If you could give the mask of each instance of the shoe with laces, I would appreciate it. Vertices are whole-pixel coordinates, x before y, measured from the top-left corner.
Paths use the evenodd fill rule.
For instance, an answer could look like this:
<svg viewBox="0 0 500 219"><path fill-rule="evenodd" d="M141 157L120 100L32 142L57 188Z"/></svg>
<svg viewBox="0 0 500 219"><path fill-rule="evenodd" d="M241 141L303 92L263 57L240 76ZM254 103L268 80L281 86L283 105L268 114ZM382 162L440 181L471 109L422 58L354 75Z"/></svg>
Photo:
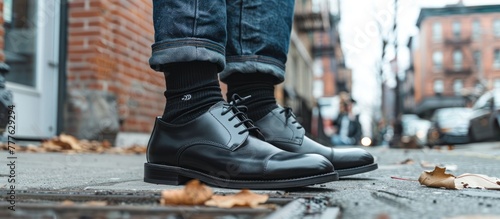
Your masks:
<svg viewBox="0 0 500 219"><path fill-rule="evenodd" d="M183 184L191 179L197 179L210 185L227 188L270 189L279 189L305 186L338 180L338 175L330 161L319 155L293 153L281 150L260 139L262 137L259 131L245 115L242 111L243 107L239 107L232 103L221 102L216 104L198 118L184 124L169 124L157 117L147 150L147 162L144 167L144 182L173 185Z"/></svg>
<svg viewBox="0 0 500 219"><path fill-rule="evenodd" d="M289 107L284 108L280 106L270 112L261 119L254 123L260 130L264 136L265 141L283 150L303 154L318 154L323 156L329 160L334 166L340 177L362 173L374 170L378 168L372 155L365 150L358 148L335 149L320 144L305 136L305 130L296 120L295 116Z"/></svg>

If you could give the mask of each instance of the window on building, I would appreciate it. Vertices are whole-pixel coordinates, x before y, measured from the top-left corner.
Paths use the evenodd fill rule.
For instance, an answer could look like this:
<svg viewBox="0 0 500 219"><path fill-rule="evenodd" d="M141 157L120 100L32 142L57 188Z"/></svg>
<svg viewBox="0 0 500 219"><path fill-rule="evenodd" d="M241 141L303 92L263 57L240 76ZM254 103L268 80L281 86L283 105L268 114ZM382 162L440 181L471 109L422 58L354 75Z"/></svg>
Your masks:
<svg viewBox="0 0 500 219"><path fill-rule="evenodd" d="M441 41L442 33L442 27L440 22L437 22L433 24L433 40L437 42L437 41Z"/></svg>
<svg viewBox="0 0 500 219"><path fill-rule="evenodd" d="M4 44L5 62L10 68L11 73L6 75L6 81L13 82L33 87L36 87L36 52L37 45L36 45L38 30L34 24L37 24L38 20L37 11L37 5L39 1L27 0L3 0L3 8L0 8L3 12L3 18L4 22L3 26L5 31L3 37Z"/></svg>
<svg viewBox="0 0 500 219"><path fill-rule="evenodd" d="M461 95L461 92L463 88L463 80L459 79L457 79L453 81L453 88L454 94L458 96L459 95Z"/></svg>
<svg viewBox="0 0 500 219"><path fill-rule="evenodd" d="M480 69L482 64L482 62L481 51L476 51L478 50L474 51L473 55L474 63L476 69Z"/></svg>
<svg viewBox="0 0 500 219"><path fill-rule="evenodd" d="M432 57L433 61L434 70L439 71L442 69L443 55L441 51L436 51L434 52Z"/></svg>
<svg viewBox="0 0 500 219"><path fill-rule="evenodd" d="M434 88L434 93L437 94L442 94L444 90L444 84L443 80L435 80L434 83L433 90Z"/></svg>
<svg viewBox="0 0 500 219"><path fill-rule="evenodd" d="M456 38L460 38L461 32L461 23L458 21L454 21L452 25L453 36Z"/></svg>
<svg viewBox="0 0 500 219"><path fill-rule="evenodd" d="M457 70L461 70L462 68L463 60L463 56L462 51L457 49L453 53L453 61L454 69Z"/></svg>
<svg viewBox="0 0 500 219"><path fill-rule="evenodd" d="M500 69L500 49L495 49L494 52L494 58L493 67L496 69Z"/></svg>
<svg viewBox="0 0 500 219"><path fill-rule="evenodd" d="M480 39L481 33L481 28L479 20L474 20L472 24L472 37L475 41L476 40Z"/></svg>
<svg viewBox="0 0 500 219"><path fill-rule="evenodd" d="M495 37L500 37L500 19L495 19L493 23L493 30Z"/></svg>

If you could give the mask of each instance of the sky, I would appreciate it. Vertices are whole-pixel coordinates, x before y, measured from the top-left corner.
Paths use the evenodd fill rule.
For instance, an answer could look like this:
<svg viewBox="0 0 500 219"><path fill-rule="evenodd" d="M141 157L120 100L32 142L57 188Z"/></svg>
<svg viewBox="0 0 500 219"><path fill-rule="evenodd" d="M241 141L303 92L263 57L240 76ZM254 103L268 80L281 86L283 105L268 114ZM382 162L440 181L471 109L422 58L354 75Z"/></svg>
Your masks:
<svg viewBox="0 0 500 219"><path fill-rule="evenodd" d="M357 111L362 114L361 119L365 124L370 122L369 120L374 117L380 107L380 81L383 80L390 86L395 86L394 76L388 63L394 58L394 47L386 47L386 57L383 65L384 73L380 77L380 61L382 42L382 37L387 38L390 44L394 44L394 37L392 33L394 17L394 0L340 0L341 16L339 27L341 41L347 67L352 69L353 80L352 87L352 97L357 100ZM409 51L406 45L410 36L418 35L418 29L415 24L421 8L428 7L443 7L449 4L456 4L460 0L398 0L397 26L398 60L399 72L402 73L409 65ZM500 4L500 0L463 0L463 4L467 6L474 5L483 5ZM382 32L378 31L382 28Z"/></svg>

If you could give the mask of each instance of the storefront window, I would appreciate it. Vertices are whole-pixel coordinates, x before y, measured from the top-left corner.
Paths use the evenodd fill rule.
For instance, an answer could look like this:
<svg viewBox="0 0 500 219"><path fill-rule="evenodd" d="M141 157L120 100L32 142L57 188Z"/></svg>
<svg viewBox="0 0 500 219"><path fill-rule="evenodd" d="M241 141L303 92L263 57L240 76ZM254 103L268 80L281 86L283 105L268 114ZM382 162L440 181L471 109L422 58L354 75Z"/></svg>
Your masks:
<svg viewBox="0 0 500 219"><path fill-rule="evenodd" d="M37 30L36 26L37 16L37 0L4 0L3 14L5 34L4 39L5 48L4 49L6 59L5 62L10 68L10 72L6 76L7 81L35 87L35 79L36 48Z"/></svg>

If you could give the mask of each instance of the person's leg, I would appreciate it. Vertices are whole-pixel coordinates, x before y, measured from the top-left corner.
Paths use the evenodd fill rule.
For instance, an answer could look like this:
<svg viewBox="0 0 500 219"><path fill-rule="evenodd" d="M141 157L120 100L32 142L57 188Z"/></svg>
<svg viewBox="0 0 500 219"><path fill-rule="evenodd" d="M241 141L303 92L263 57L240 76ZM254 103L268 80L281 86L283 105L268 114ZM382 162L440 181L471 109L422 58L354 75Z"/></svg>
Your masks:
<svg viewBox="0 0 500 219"><path fill-rule="evenodd" d="M183 123L199 116L207 111L214 104L223 100L218 82L218 72L225 67L224 49L226 41L226 23L225 4L224 0L202 1L194 1L153 1L153 14L155 33L155 42L152 47L153 52L149 62L152 68L165 73L167 88L165 94L167 101L162 120L173 123Z"/></svg>
<svg viewBox="0 0 500 219"><path fill-rule="evenodd" d="M245 0L237 1L227 1L228 31L228 37L226 55L227 67L220 75L223 82L227 83L228 87L227 97L230 98L234 94L238 94L241 96L253 96L244 103L250 109L247 113L252 120L258 120L277 107L274 95L274 85L284 81L285 67L290 39L291 26L293 18L294 0L261 0L249 1Z"/></svg>
<svg viewBox="0 0 500 219"><path fill-rule="evenodd" d="M305 136L305 130L296 120L290 108L284 108L277 105L274 95L274 85L283 82L285 78L285 64L289 46L293 15L294 0L256 0L252 1L241 0L237 1L227 1L228 31L228 37L226 55L227 67L221 74L221 80L228 85L228 100L235 94L242 96L252 96L241 103L248 107L248 116L263 133L266 141L281 149L297 153L314 153L322 155L331 161L341 176L350 175L369 171L377 168L374 158L367 151L360 149L334 149L321 145Z"/></svg>
<svg viewBox="0 0 500 219"><path fill-rule="evenodd" d="M328 160L318 155L306 155L287 152L279 149L257 138L259 134L251 123L235 104L223 101L216 74L225 68L226 19L225 0L169 0L153 0L154 9L155 41L150 62L152 68L165 74L167 89L165 93L167 101L162 118L157 118L148 145L144 176L146 182L166 184L181 184L190 179L196 178L206 183L222 187L237 188L257 188L266 189L298 187L338 180L338 174L334 171L333 166ZM302 166L301 163L311 163L307 166Z"/></svg>

